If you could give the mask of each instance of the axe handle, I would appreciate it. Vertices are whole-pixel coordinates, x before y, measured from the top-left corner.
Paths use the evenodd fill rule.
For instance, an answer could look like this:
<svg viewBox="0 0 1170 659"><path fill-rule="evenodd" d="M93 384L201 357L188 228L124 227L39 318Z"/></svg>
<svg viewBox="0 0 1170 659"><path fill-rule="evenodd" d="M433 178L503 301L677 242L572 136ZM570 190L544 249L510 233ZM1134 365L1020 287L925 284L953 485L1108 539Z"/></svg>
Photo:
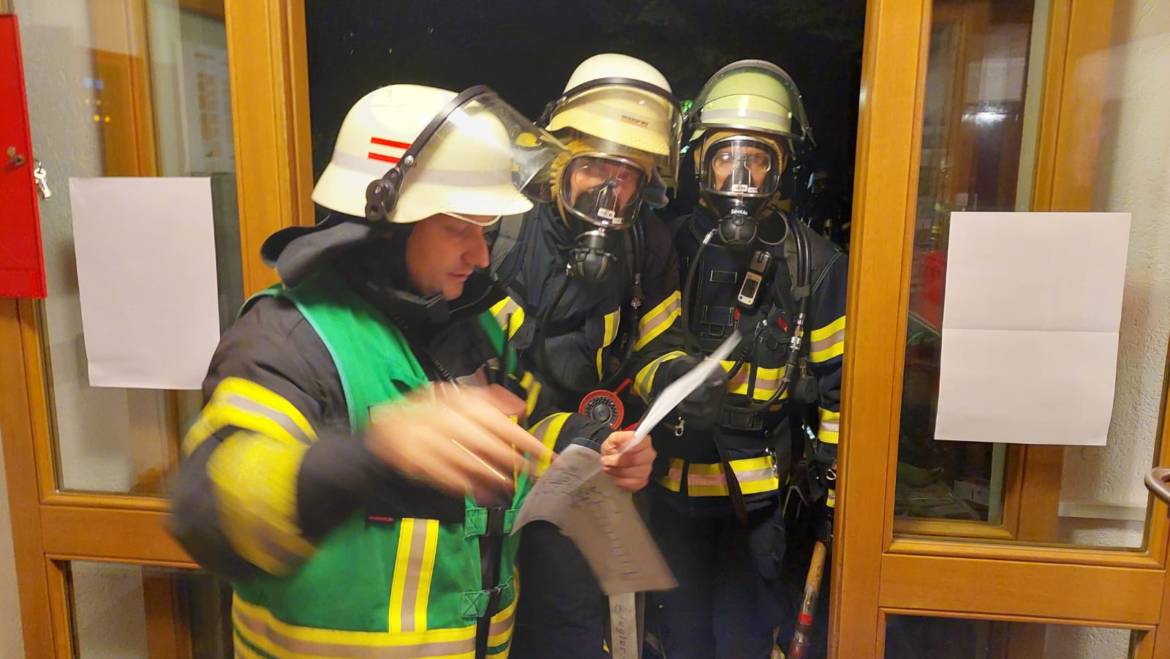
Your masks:
<svg viewBox="0 0 1170 659"><path fill-rule="evenodd" d="M815 544L806 580L801 607L794 633L788 652L787 659L804 659L812 643L811 636L814 616L819 598L819 593L823 576L827 548L823 542L817 540Z"/></svg>

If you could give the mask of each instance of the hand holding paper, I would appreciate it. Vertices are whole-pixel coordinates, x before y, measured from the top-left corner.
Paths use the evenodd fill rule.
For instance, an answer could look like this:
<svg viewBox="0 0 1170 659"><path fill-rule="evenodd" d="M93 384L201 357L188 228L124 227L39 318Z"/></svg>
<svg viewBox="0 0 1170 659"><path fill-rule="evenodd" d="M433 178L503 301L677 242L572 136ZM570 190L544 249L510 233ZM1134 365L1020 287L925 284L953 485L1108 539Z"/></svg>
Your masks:
<svg viewBox="0 0 1170 659"><path fill-rule="evenodd" d="M602 445L600 462L604 473L614 480L616 486L631 492L639 491L647 484L655 456L655 452L651 443L636 441L634 431L618 431L611 434ZM634 447L627 451L626 446L631 443L636 443Z"/></svg>
<svg viewBox="0 0 1170 659"><path fill-rule="evenodd" d="M722 368L721 362L730 356L743 337L738 331L730 336L710 355L688 373L666 387L646 412L635 431L634 439L623 446L622 452L633 450L661 420L693 391L700 387L717 369Z"/></svg>

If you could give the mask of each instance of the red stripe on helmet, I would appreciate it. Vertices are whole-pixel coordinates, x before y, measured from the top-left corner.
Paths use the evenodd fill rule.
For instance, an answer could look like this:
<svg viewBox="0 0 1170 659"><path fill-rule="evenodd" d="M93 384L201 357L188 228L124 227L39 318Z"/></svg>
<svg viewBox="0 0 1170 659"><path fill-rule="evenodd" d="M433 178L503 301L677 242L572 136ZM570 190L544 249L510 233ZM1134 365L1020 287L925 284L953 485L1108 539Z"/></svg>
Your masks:
<svg viewBox="0 0 1170 659"><path fill-rule="evenodd" d="M371 137L370 143L376 145L393 147L403 149L407 149L410 147L410 143L401 142L377 137Z"/></svg>
<svg viewBox="0 0 1170 659"><path fill-rule="evenodd" d="M397 163L401 160L399 157L385 155L372 152L369 152L367 157L370 159L375 160L391 163Z"/></svg>

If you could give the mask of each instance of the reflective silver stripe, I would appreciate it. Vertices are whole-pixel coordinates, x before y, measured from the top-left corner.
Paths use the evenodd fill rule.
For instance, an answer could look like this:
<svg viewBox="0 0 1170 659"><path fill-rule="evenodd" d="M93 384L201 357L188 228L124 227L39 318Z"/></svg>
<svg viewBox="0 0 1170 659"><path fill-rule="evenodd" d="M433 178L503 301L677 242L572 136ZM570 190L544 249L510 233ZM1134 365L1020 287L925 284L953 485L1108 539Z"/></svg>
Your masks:
<svg viewBox="0 0 1170 659"><path fill-rule="evenodd" d="M768 467L749 471L735 472L736 480L742 484L773 479L776 477L772 467Z"/></svg>
<svg viewBox="0 0 1170 659"><path fill-rule="evenodd" d="M513 625L515 614L515 608L514 603L508 606L512 607L508 610L507 615L497 620L492 621L489 628L489 637L498 635L509 631Z"/></svg>
<svg viewBox="0 0 1170 659"><path fill-rule="evenodd" d="M422 657L443 657L474 652L475 646L474 636L463 640L423 642L413 644L391 645L378 645L379 640L389 640L393 636L384 632L351 632L370 636L370 644L344 643L332 643L327 641L298 639L279 631L262 619L250 615L239 606L238 602L233 608L233 622L240 637L267 652L272 652L258 639L265 641L279 651L322 657L366 657L384 659L410 659ZM331 630L310 630L326 632Z"/></svg>
<svg viewBox="0 0 1170 659"><path fill-rule="evenodd" d="M417 603L419 584L423 567L428 524L426 519L413 519L406 573L402 575L403 581L402 608L400 616L402 632L411 632L416 631L415 611Z"/></svg>
<svg viewBox="0 0 1170 659"><path fill-rule="evenodd" d="M304 433L296 423L285 414L238 394L229 394L222 401L223 403L241 410L267 417L278 425L299 442L306 445L313 444L312 439ZM247 430L256 430L251 427Z"/></svg>
<svg viewBox="0 0 1170 659"><path fill-rule="evenodd" d="M285 533L275 528L265 520L256 519L256 524L250 530L251 540L258 544L261 550L282 566L287 569L297 565L305 559L308 554L299 554L284 547L280 542L280 538L286 537Z"/></svg>
<svg viewBox="0 0 1170 659"><path fill-rule="evenodd" d="M681 297L678 290L674 290L659 307L654 309L638 323L638 341L634 345L634 349L639 350L660 333L659 325L668 322L673 314L681 313L682 309ZM666 331L665 326L661 330Z"/></svg>
<svg viewBox="0 0 1170 659"><path fill-rule="evenodd" d="M516 312L521 307L512 298L508 297L502 301L502 306L493 307L493 316L502 323L512 314Z"/></svg>
<svg viewBox="0 0 1170 659"><path fill-rule="evenodd" d="M819 428L822 431L839 432L840 426L840 421L827 421L821 420Z"/></svg>
<svg viewBox="0 0 1170 659"><path fill-rule="evenodd" d="M845 336L845 330L844 328L823 339L817 341L813 341L810 345L810 352L821 352L844 340Z"/></svg>
<svg viewBox="0 0 1170 659"><path fill-rule="evenodd" d="M739 118L754 119L781 123L792 118L791 112L786 116L779 113L742 109L706 109L701 112L700 118L700 122L715 121Z"/></svg>
<svg viewBox="0 0 1170 659"><path fill-rule="evenodd" d="M510 173L503 174L496 171L474 171L445 169L437 170L427 166L423 175L426 182L443 183L469 187L486 187L505 186L514 189ZM330 163L349 169L370 174L370 182L380 177L395 164L371 159L364 156L334 152ZM521 197L521 193L516 192L516 197Z"/></svg>

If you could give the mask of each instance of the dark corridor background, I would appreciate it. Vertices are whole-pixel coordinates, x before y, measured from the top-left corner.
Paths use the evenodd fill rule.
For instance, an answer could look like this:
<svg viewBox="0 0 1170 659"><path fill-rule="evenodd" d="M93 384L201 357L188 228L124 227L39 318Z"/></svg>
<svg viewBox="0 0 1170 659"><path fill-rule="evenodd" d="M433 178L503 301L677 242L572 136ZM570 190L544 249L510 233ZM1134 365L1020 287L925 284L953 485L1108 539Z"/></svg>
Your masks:
<svg viewBox="0 0 1170 659"><path fill-rule="evenodd" d="M319 176L329 158L336 133L350 105L368 91L389 83L421 83L458 91L474 84L488 84L529 117L536 118L546 103L559 96L574 67L590 55L615 51L644 59L662 71L680 99L693 98L707 78L725 64L747 57L772 61L788 71L800 87L818 145L805 164L829 172L829 190L847 206L852 186L865 0L800 0L693 2L592 0L587 2L543 0L307 0L306 9L314 177ZM695 198L684 161L683 195L672 207L684 213Z"/></svg>

